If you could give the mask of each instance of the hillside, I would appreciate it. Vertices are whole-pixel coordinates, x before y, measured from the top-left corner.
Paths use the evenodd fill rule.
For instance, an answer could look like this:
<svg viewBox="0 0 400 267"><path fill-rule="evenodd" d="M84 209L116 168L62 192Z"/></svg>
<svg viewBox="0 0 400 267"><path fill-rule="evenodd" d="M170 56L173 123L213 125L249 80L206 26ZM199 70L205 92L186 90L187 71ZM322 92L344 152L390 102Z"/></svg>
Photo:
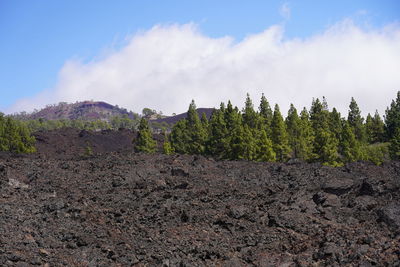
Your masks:
<svg viewBox="0 0 400 267"><path fill-rule="evenodd" d="M135 135L128 131L94 133L71 130L61 130L57 132L44 132L38 135L38 154L14 156L0 152L0 223L0 266L246 266L399 266L400 218L400 161L386 162L381 166L358 162L335 168L295 161L288 163L262 163L243 161L217 161L201 156L132 153L131 140ZM82 156L87 144L93 145L94 156ZM65 147L59 144L69 140Z"/></svg>
<svg viewBox="0 0 400 267"><path fill-rule="evenodd" d="M135 117L134 113L130 112L123 108L109 104L105 102L97 101L84 101L70 104L63 102L56 105L49 105L42 109L38 111L29 114L25 113L20 114L16 115L17 118L27 120L33 119L56 120L65 119L74 120L78 119L87 120L108 120L115 116L122 116L124 115L133 118Z"/></svg>

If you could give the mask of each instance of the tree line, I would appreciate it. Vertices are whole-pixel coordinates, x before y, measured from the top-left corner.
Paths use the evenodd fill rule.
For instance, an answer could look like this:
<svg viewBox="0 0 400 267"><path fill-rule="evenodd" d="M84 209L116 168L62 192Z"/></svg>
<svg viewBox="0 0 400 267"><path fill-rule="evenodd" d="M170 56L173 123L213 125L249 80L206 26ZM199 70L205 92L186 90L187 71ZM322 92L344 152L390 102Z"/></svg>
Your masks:
<svg viewBox="0 0 400 267"><path fill-rule="evenodd" d="M355 99L351 98L347 118L343 117L335 108L329 110L326 99L313 99L310 109L303 108L299 113L292 103L285 119L277 104L272 109L264 94L256 111L249 95L247 95L244 107L241 111L229 101L227 105L221 103L220 107L214 111L210 119L206 118L205 113L199 118L194 100L189 106L186 119L181 120L174 125L170 134L165 139L164 146L164 153L196 154L211 156L218 159L284 162L290 159L299 159L309 162L319 162L332 166L339 166L347 162L362 160L370 161L379 164L388 159L400 159L400 91L387 109L383 120L377 111L373 115L369 114L365 119L361 116L361 112ZM155 143L151 137L151 133L146 121L143 117L140 123L137 151L155 152Z"/></svg>
<svg viewBox="0 0 400 267"><path fill-rule="evenodd" d="M112 116L109 120L103 120L99 119L95 120L73 119L67 119L47 120L42 118L30 120L21 120L29 129L31 132L44 131L48 131L60 129L65 128L73 128L81 130L94 131L109 130L128 129L133 130L137 130L140 122L140 116L138 115L131 119L128 115ZM172 127L165 122L160 123L155 121L150 123L151 128L157 132L161 132L171 128Z"/></svg>

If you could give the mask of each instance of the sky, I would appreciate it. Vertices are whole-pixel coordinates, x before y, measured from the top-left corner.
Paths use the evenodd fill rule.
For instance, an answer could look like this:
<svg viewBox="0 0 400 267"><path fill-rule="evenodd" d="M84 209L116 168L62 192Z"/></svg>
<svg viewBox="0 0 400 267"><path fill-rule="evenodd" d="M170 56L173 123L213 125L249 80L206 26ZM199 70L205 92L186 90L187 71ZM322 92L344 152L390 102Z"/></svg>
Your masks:
<svg viewBox="0 0 400 267"><path fill-rule="evenodd" d="M313 97L326 97L330 107L337 107L345 117L351 97L355 98L363 113L379 111L381 115L400 89L400 0L331 1L222 1L204 1L151 0L147 1L99 0L0 0L0 111L9 113L39 109L49 104L90 100L106 101L139 113L145 106L168 114L185 112L192 98L199 107L218 107L220 102L229 100L241 108L248 92L257 108L262 92L273 106L277 102L285 113L292 102L298 109L310 106Z"/></svg>

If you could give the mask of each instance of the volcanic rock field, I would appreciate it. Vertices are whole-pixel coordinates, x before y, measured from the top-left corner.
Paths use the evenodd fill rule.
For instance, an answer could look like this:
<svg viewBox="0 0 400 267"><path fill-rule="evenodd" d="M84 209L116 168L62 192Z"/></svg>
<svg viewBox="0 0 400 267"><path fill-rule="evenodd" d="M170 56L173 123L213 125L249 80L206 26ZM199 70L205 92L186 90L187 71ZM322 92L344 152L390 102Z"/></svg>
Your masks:
<svg viewBox="0 0 400 267"><path fill-rule="evenodd" d="M133 153L131 147L132 133L82 133L61 131L56 133L37 134L38 152L31 155L0 154L0 266L282 266L400 266L400 162L387 162L380 166L362 162L358 162L335 168L293 160L287 163L261 163L241 161L217 161L202 156L149 154ZM86 144L93 146L93 155L84 154Z"/></svg>

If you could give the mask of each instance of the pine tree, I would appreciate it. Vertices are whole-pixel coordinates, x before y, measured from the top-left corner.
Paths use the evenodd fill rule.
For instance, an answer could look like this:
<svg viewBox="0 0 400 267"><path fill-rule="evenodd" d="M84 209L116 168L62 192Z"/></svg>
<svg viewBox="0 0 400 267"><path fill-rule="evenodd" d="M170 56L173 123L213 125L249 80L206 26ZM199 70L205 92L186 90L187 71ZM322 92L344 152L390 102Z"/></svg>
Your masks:
<svg viewBox="0 0 400 267"><path fill-rule="evenodd" d="M396 100L392 100L390 107L386 109L385 124L386 140L391 140L396 134L397 129L400 128L400 91L398 91Z"/></svg>
<svg viewBox="0 0 400 267"><path fill-rule="evenodd" d="M334 134L335 138L339 140L341 135L342 130L342 126L343 122L341 116L341 114L335 109L337 108L333 108L332 110L333 111L329 113L329 125L330 131Z"/></svg>
<svg viewBox="0 0 400 267"><path fill-rule="evenodd" d="M193 99L190 105L189 104L189 109L187 113L187 128L189 136L188 151L189 154L203 154L205 151L205 144L207 137L207 129L204 129L200 120L198 114L196 110L196 106L194 101Z"/></svg>
<svg viewBox="0 0 400 267"><path fill-rule="evenodd" d="M0 115L0 151L8 151L9 144L8 140L5 135L5 119L3 114L1 112Z"/></svg>
<svg viewBox="0 0 400 267"><path fill-rule="evenodd" d="M314 154L317 155L317 160L327 165L335 166L337 165L338 157L338 141L330 131L323 128L318 128L315 133L315 137Z"/></svg>
<svg viewBox="0 0 400 267"><path fill-rule="evenodd" d="M255 129L257 125L257 114L255 110L251 99L250 98L249 94L248 93L246 98L245 105L245 106L243 110L243 115L242 113L243 121L244 125L246 125L251 129Z"/></svg>
<svg viewBox="0 0 400 267"><path fill-rule="evenodd" d="M36 151L35 146L34 148L35 142L35 138L31 134L29 130L25 124L19 121L15 120L10 117L4 117L3 114L0 114L0 151L9 151L15 153L32 153Z"/></svg>
<svg viewBox="0 0 400 267"><path fill-rule="evenodd" d="M172 155L174 152L173 148L170 141L169 140L169 136L166 134L164 134L163 152L163 153L167 155Z"/></svg>
<svg viewBox="0 0 400 267"><path fill-rule="evenodd" d="M173 126L171 133L170 138L173 150L178 153L182 154L186 154L189 153L189 144L190 140L189 131L187 125L187 121L188 120L184 119L179 121Z"/></svg>
<svg viewBox="0 0 400 267"><path fill-rule="evenodd" d="M230 145L230 150L229 159L234 160L240 159L243 158L242 154L244 154L243 150L244 138L244 132L242 124L240 124L229 134L231 134Z"/></svg>
<svg viewBox="0 0 400 267"><path fill-rule="evenodd" d="M298 115L297 110L294 106L295 105L291 104L288 113L288 115L285 120L288 136L289 140L289 144L292 150L294 158L299 158L300 142L301 136L300 119Z"/></svg>
<svg viewBox="0 0 400 267"><path fill-rule="evenodd" d="M253 136L252 132L248 126L248 125L240 125L235 128L233 134L231 142L231 151L230 156L232 160L241 159L250 160L254 160L256 155L256 141Z"/></svg>
<svg viewBox="0 0 400 267"><path fill-rule="evenodd" d="M203 112L200 120L201 122L201 124L203 128L207 133L209 129L209 122L206 114L204 113L206 112Z"/></svg>
<svg viewBox="0 0 400 267"><path fill-rule="evenodd" d="M326 127L327 125L328 118L329 114L329 112L320 101L318 98L317 99L313 99L310 111L310 121L312 126L315 132L318 128Z"/></svg>
<svg viewBox="0 0 400 267"><path fill-rule="evenodd" d="M238 125L242 124L242 116L239 111L237 107L233 108L233 107L230 101L228 101L228 103L227 107L224 112L224 118L227 130L229 131L227 132L232 132Z"/></svg>
<svg viewBox="0 0 400 267"><path fill-rule="evenodd" d="M365 126L364 128L363 122L364 120L361 115L361 112L354 98L352 96L351 101L349 106L348 121L350 125L354 130L355 135L357 140L362 143L366 141Z"/></svg>
<svg viewBox="0 0 400 267"><path fill-rule="evenodd" d="M267 135L270 134L270 128L273 116L273 112L271 108L269 103L263 93L262 95L259 107L259 114L261 118L260 120L261 124L262 124L260 128L264 129L267 131Z"/></svg>
<svg viewBox="0 0 400 267"><path fill-rule="evenodd" d="M21 153L21 151L19 151L19 147L20 139L18 135L18 131L16 123L9 117L8 116L5 120L5 129L4 133L5 139L6 139L8 144L7 151L18 153Z"/></svg>
<svg viewBox="0 0 400 267"><path fill-rule="evenodd" d="M243 154L241 155L241 159L250 160L254 160L256 156L256 141L253 135L253 132L248 125L244 125L243 138L243 145L242 143L243 150Z"/></svg>
<svg viewBox="0 0 400 267"><path fill-rule="evenodd" d="M140 121L139 128L138 137L135 146L135 151L137 152L154 153L156 149L156 142L153 140L151 132L149 128L147 120L143 117Z"/></svg>
<svg viewBox="0 0 400 267"><path fill-rule="evenodd" d="M314 138L313 155L315 156L314 160L322 162L328 165L336 165L338 157L338 144L339 142L334 133L331 132L329 125L329 114L328 107L325 97L322 103L317 99L313 100L310 112L310 119L314 134Z"/></svg>
<svg viewBox="0 0 400 267"><path fill-rule="evenodd" d="M35 144L36 140L35 139L31 134L31 133L26 125L25 125L21 123L18 126L19 146L19 150L16 152L21 153L32 153L36 152Z"/></svg>
<svg viewBox="0 0 400 267"><path fill-rule="evenodd" d="M266 131L262 129L259 134L259 136L256 141L256 154L255 158L257 161L272 162L276 160L276 154L273 149L272 142L270 138L268 138Z"/></svg>
<svg viewBox="0 0 400 267"><path fill-rule="evenodd" d="M344 123L339 146L340 148L340 153L343 157L343 161L346 162L352 162L361 159L361 155L360 144L356 137L354 133L354 131L350 125L350 123L346 121Z"/></svg>
<svg viewBox="0 0 400 267"><path fill-rule="evenodd" d="M313 129L312 129L310 120L309 119L309 114L306 108L304 108L300 114L300 136L298 150L298 158L308 161L309 161L316 157L313 153L314 137Z"/></svg>
<svg viewBox="0 0 400 267"><path fill-rule="evenodd" d="M290 153L290 149L288 137L284 121L279 109L279 107L276 103L275 107L273 117L271 124L271 130L272 134L271 137L273 145L273 149L276 154L276 157L278 161L286 161L289 157Z"/></svg>
<svg viewBox="0 0 400 267"><path fill-rule="evenodd" d="M393 160L400 160L400 128L397 128L395 132L395 133L390 141L390 144L389 149L390 155Z"/></svg>
<svg viewBox="0 0 400 267"><path fill-rule="evenodd" d="M377 109L373 118L369 113L366 119L366 124L365 124L367 139L368 143L370 144L382 142L384 141L384 133L385 135L384 123L379 114Z"/></svg>
<svg viewBox="0 0 400 267"><path fill-rule="evenodd" d="M207 154L208 154L220 159L227 158L229 149L229 142L227 138L228 134L223 114L221 110L215 110L212 115L209 124L210 132L206 148Z"/></svg>

